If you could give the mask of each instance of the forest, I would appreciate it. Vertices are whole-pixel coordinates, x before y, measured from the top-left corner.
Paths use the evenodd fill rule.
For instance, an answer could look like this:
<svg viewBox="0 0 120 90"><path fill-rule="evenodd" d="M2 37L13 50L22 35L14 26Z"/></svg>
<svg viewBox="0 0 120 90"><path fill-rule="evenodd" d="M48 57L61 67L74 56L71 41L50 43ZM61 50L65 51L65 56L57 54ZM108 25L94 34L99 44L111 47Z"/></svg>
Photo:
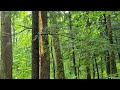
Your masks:
<svg viewBox="0 0 120 90"><path fill-rule="evenodd" d="M120 31L119 33L120 27L120 11L0 11L0 46L1 44L0 51L0 79L120 79Z"/></svg>

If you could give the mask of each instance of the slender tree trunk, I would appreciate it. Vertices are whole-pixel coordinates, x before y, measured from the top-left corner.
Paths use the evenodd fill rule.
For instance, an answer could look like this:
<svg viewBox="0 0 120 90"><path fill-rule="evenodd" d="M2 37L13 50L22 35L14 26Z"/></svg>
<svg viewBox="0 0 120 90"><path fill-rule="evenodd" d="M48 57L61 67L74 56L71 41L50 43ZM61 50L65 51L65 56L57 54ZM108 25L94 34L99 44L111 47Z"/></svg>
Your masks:
<svg viewBox="0 0 120 90"><path fill-rule="evenodd" d="M86 50L86 67L87 75L87 79L91 79L91 75L90 64L90 52L88 48L90 47L87 47ZM86 12L86 13L88 16L87 15L86 28L87 30L90 29L90 24L89 17L89 11ZM86 42L86 45L89 46L89 42L90 41Z"/></svg>
<svg viewBox="0 0 120 90"><path fill-rule="evenodd" d="M110 61L111 69L110 67L111 71L111 74L117 74L117 69L116 64L114 51L112 50L110 50L110 55L109 53L110 57ZM112 34L111 23L111 15L108 15L107 18L107 26L108 34L110 45L111 49L112 48L113 40Z"/></svg>
<svg viewBox="0 0 120 90"><path fill-rule="evenodd" d="M72 56L74 69L75 78L77 79L77 71L76 66L75 55L74 46L71 48L73 49Z"/></svg>
<svg viewBox="0 0 120 90"><path fill-rule="evenodd" d="M53 36L52 34L53 44L53 50L54 54L53 52L55 63L55 68L56 66L55 73L56 74L55 77L57 79L64 79L65 78L64 73L64 67L62 58L61 53L60 45L59 41L58 32L57 28L54 26L53 27L53 31L52 29Z"/></svg>
<svg viewBox="0 0 120 90"><path fill-rule="evenodd" d="M79 58L79 62L77 75L77 79L80 79L80 56Z"/></svg>
<svg viewBox="0 0 120 90"><path fill-rule="evenodd" d="M51 52L53 60L53 75L55 80L55 62L54 57L52 52L53 52L52 48L53 50L52 46L53 48L52 41L51 39Z"/></svg>
<svg viewBox="0 0 120 90"><path fill-rule="evenodd" d="M105 56L106 68L107 75L109 78L110 74L110 65L109 52L107 51L105 51L106 56Z"/></svg>
<svg viewBox="0 0 120 90"><path fill-rule="evenodd" d="M95 69L94 60L92 66L93 64L93 79L95 79Z"/></svg>
<svg viewBox="0 0 120 90"><path fill-rule="evenodd" d="M71 35L72 40L72 57L74 70L75 77L77 80L77 74L76 63L75 56L74 45L73 41L75 40L72 38L73 37L75 36ZM69 10L69 24L70 32L72 32L72 25L71 16L71 12Z"/></svg>
<svg viewBox="0 0 120 90"><path fill-rule="evenodd" d="M13 59L12 52L12 44L11 29L11 12L9 11L2 11L1 14L1 59L3 63L3 74L5 71L5 76L1 76L2 79L5 79L3 78L8 79L12 79L12 63Z"/></svg>
<svg viewBox="0 0 120 90"><path fill-rule="evenodd" d="M99 80L99 71L97 61L95 57L95 62L97 73L97 74Z"/></svg>
<svg viewBox="0 0 120 90"><path fill-rule="evenodd" d="M90 66L90 52L88 50L86 53L86 65L87 75L87 79L91 79L91 75Z"/></svg>
<svg viewBox="0 0 120 90"><path fill-rule="evenodd" d="M120 64L120 48L117 46L117 52L119 60L118 61ZM115 32L115 38L116 44L119 45L119 39L116 34Z"/></svg>
<svg viewBox="0 0 120 90"><path fill-rule="evenodd" d="M110 74L110 62L109 51L107 49L105 52L104 50L105 56L106 68L107 75L109 78ZM104 20L105 30L106 37L108 34L107 29L107 25L106 14L102 15L104 16Z"/></svg>
<svg viewBox="0 0 120 90"><path fill-rule="evenodd" d="M103 60L101 56L101 77L103 80Z"/></svg>
<svg viewBox="0 0 120 90"><path fill-rule="evenodd" d="M0 79L5 79L5 74L4 65L3 61L1 57L2 54L2 52L0 56L1 60L0 58ZM1 19L2 21L2 19L1 15L2 11L0 11L0 15ZM1 36L2 38L2 29L0 34ZM2 42L1 40L0 45L2 46L1 42ZM1 51L1 47L0 50ZM2 24L1 25L2 27Z"/></svg>
<svg viewBox="0 0 120 90"><path fill-rule="evenodd" d="M120 53L118 53L118 56L120 60Z"/></svg>
<svg viewBox="0 0 120 90"><path fill-rule="evenodd" d="M50 79L50 54L49 47L48 36L47 21L47 11L40 11L39 14L39 24L40 38L40 79Z"/></svg>
<svg viewBox="0 0 120 90"><path fill-rule="evenodd" d="M51 32L52 38L52 42L53 48L52 46L53 50L52 48L53 52L53 55L55 63L55 79L65 79L64 70L64 64L61 53L60 44L59 38L57 24L56 26L57 22L56 20L55 16L56 18L56 13L55 12L51 12L50 15L50 19L51 17L50 21L52 25L51 26Z"/></svg>
<svg viewBox="0 0 120 90"><path fill-rule="evenodd" d="M90 53L87 49L86 54L86 69L87 75L87 79L91 79L91 75L90 64Z"/></svg>
<svg viewBox="0 0 120 90"><path fill-rule="evenodd" d="M38 31L39 33L38 24L38 11L32 11L32 79L39 79L39 38Z"/></svg>

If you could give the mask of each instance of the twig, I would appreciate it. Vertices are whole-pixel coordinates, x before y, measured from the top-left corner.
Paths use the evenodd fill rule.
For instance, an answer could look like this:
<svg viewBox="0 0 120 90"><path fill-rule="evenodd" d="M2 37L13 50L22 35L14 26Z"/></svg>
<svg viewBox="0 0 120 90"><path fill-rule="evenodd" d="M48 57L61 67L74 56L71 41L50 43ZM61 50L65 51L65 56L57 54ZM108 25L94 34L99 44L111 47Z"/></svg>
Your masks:
<svg viewBox="0 0 120 90"><path fill-rule="evenodd" d="M31 27L27 27L22 25L18 25L27 29L33 29Z"/></svg>

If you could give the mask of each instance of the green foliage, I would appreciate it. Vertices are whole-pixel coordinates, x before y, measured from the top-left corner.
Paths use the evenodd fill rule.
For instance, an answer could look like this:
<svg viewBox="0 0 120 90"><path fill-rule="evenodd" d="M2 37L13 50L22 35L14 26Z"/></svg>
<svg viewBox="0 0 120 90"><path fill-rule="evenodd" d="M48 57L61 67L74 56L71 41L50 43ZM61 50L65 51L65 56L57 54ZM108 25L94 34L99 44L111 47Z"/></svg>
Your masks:
<svg viewBox="0 0 120 90"><path fill-rule="evenodd" d="M72 29L71 31L69 27L70 26L69 17L69 12L63 11L59 12L48 12L50 13L49 15L53 14L56 15L56 24L58 28L59 32L60 41L62 54L64 62L65 77L70 79L75 78L74 71L73 63L72 58L72 43L74 43L74 48L76 60L76 67L78 67L80 63L80 68L79 66L80 71L80 77L81 79L85 79L86 77L86 64L85 64L87 57L85 56L86 54L86 49L88 49L90 53L90 60L93 60L92 56L93 58L94 53L97 54L97 60L99 71L99 73L101 73L100 69L101 69L100 65L101 61L101 56L104 60L105 54L104 52L107 50L111 50L115 52L117 55L117 53L119 46L119 38L117 44L115 43L110 45L108 36L105 34L105 30L104 19L103 14L110 15L111 15L112 19L112 21L113 37L114 42L116 42L114 36L119 37L119 19L120 19L119 12L105 11L71 11ZM107 77L106 70L106 64L104 61L103 66L103 78L105 78ZM89 28L87 25L87 21L89 17ZM94 62L91 62L91 66L90 67L92 71L92 63ZM50 21L47 25L51 26ZM50 19L50 18L54 18L50 16L49 21ZM118 28L117 30L116 32L116 28ZM94 77L97 78L97 77L98 76ZM80 62L79 61L80 59ZM92 73L91 74L92 76Z"/></svg>
<svg viewBox="0 0 120 90"><path fill-rule="evenodd" d="M31 73L31 65L32 67L31 60L32 62L31 57L31 29L28 29L31 28L31 21L32 23L30 13L32 12L28 11L20 11L16 12L16 11L12 13L13 17L12 15L12 21L14 25L13 26L15 31L12 33L16 35L12 37L14 38L12 39L15 39L15 42L13 44L13 78L16 79L30 79L32 74ZM26 28L27 26L28 28Z"/></svg>
<svg viewBox="0 0 120 90"><path fill-rule="evenodd" d="M90 59L89 57L90 62L91 76L93 77L93 69L94 58L96 58L100 75L100 79L101 77L101 63L102 62L103 66L103 78L107 78L106 67L105 56L106 58L105 51L107 50L116 52L115 53L115 58L117 65L118 72L118 76L120 76L120 64L119 60L118 53L120 53L120 31L119 33L120 25L120 12L118 11L48 11L48 25L49 26L44 29L48 29L49 43L49 47L53 46L52 45L51 42L52 34L51 30L53 25L52 23L54 22L56 26L59 33L58 33L60 40L60 47L62 55L62 58L64 62L64 66L65 76L66 79L74 79L75 77L74 73L74 69L72 57L72 53L74 50L75 54L76 66L79 71L79 78L82 79L86 79L86 62L87 58L86 55L86 51L90 51ZM31 73L32 60L31 53L31 40L32 24L31 11L12 11L12 28L13 48L13 78L16 79L30 79L32 74ZM112 34L113 38L113 44L110 44L108 35L106 35L104 16L103 18L104 13L107 17L107 15L111 15ZM54 80L53 64L53 60L52 53L50 50L50 78ZM71 31L70 28L70 16L69 18L71 12ZM95 66L95 71L96 75L95 78L97 78L97 73L96 68ZM102 61L101 61L101 57L104 60ZM75 47L74 48L74 49L71 48ZM96 56L93 55L96 54Z"/></svg>

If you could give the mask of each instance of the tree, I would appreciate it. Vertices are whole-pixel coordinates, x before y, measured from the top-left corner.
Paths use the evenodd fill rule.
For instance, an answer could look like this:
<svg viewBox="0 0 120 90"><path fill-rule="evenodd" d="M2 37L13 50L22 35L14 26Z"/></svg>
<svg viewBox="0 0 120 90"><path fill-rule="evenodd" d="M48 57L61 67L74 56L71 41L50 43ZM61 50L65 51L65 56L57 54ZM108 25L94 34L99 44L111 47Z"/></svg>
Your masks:
<svg viewBox="0 0 120 90"><path fill-rule="evenodd" d="M51 28L52 26L51 30L52 38L52 42L53 48L52 46L53 51L52 49L53 53L53 55L55 63L55 79L64 79L65 78L64 71L64 66L62 57L61 52L59 39L58 30L56 25L57 23L55 17L55 13L52 12L51 17L52 24Z"/></svg>
<svg viewBox="0 0 120 90"><path fill-rule="evenodd" d="M1 18L0 24L1 32L0 41L1 39L0 45L1 45L0 49L1 53L0 58L0 79L12 79L10 78L17 79L57 79L106 79L113 78L117 79L119 77L120 57L120 31L119 33L120 27L120 12L118 11L63 11L20 11L2 11L0 14Z"/></svg>
<svg viewBox="0 0 120 90"><path fill-rule="evenodd" d="M39 35L38 21L39 20L38 15L38 11L32 11L32 79L39 79L39 38L38 33Z"/></svg>
<svg viewBox="0 0 120 90"><path fill-rule="evenodd" d="M90 52L88 47L86 47L86 67L87 75L87 79L91 79L91 75L90 64ZM90 28L89 13L88 10L86 13L88 16L87 15L86 28L88 32ZM89 40L87 43L86 41L86 45L89 45L90 44Z"/></svg>
<svg viewBox="0 0 120 90"><path fill-rule="evenodd" d="M5 75L0 77L3 79L12 79L12 63L13 59L12 52L12 39L11 35L12 37L11 32L11 12L9 11L2 11L1 14L1 58L3 66L3 73L6 73L2 75Z"/></svg>
<svg viewBox="0 0 120 90"><path fill-rule="evenodd" d="M111 47L109 51L110 55L109 53L110 57L109 55L110 59L110 68L111 74L116 74L115 76L117 76L117 70L116 66L115 55L114 51L112 49L113 46L111 45L115 44L113 42L112 32L111 25L111 15L108 15L107 18L107 25L108 35L110 46Z"/></svg>
<svg viewBox="0 0 120 90"><path fill-rule="evenodd" d="M103 70L104 72L103 67L103 60L101 56L101 78L103 78Z"/></svg>
<svg viewBox="0 0 120 90"><path fill-rule="evenodd" d="M104 51L105 55L105 59L106 65L106 71L109 78L110 75L110 64L109 51L107 50ZM107 29L107 25L106 14L104 14L103 16L104 18L104 20L105 32L106 37L108 34Z"/></svg>
<svg viewBox="0 0 120 90"><path fill-rule="evenodd" d="M73 42L74 40L74 38L72 37L74 37L72 33L71 33L72 45L72 55L73 65L75 77L77 80L77 73L76 64L75 55L74 46L75 46ZM72 29L72 21L71 20L72 16L70 10L69 13L69 24L70 32L73 32Z"/></svg>
<svg viewBox="0 0 120 90"><path fill-rule="evenodd" d="M53 60L51 61L53 61L52 66L53 64L53 76L55 80L55 62L54 57L52 51L53 53L52 48L52 38L51 40L51 52L52 56L51 54Z"/></svg>
<svg viewBox="0 0 120 90"><path fill-rule="evenodd" d="M95 63L97 72L98 80L99 78L99 71L97 61L95 56Z"/></svg>
<svg viewBox="0 0 120 90"><path fill-rule="evenodd" d="M39 25L40 39L40 72L39 70L40 74L39 78L42 79L50 79L50 53L49 49L48 36L47 21L47 11L40 11L39 14Z"/></svg>
<svg viewBox="0 0 120 90"><path fill-rule="evenodd" d="M95 79L95 65L93 60L92 67L93 65L93 71L92 69L93 73L93 79Z"/></svg>

